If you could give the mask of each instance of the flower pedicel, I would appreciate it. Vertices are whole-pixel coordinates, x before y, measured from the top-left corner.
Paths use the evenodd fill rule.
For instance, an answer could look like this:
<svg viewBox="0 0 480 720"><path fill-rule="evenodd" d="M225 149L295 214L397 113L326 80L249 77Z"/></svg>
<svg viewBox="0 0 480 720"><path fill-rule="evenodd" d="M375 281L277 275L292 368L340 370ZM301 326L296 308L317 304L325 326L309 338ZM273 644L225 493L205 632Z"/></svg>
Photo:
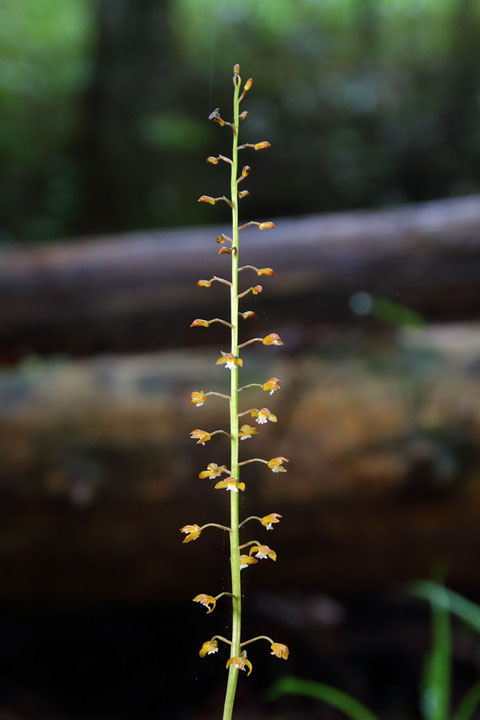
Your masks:
<svg viewBox="0 0 480 720"><path fill-rule="evenodd" d="M239 495L247 490L245 483L240 481L240 466L255 462L265 464L273 473L285 472L288 459L281 456L270 459L253 458L239 462L239 440L248 441L261 431L259 427L277 422L277 417L267 408L250 408L239 412L239 393L255 386L271 395L280 388L280 380L275 377L240 387L238 381L243 362L240 352L244 347L258 342L263 345L277 347L284 344L276 331L262 337L255 337L239 344L239 320L255 319L254 311L239 309L239 301L251 295L259 295L264 288L258 284L239 290L239 272L252 272L259 276L275 276L273 268L260 268L250 265L239 266L239 231L251 227L263 230L274 229L272 221L249 221L239 226L239 201L251 194L245 189L239 190L239 185L250 175L251 169L246 163L239 172L238 151L261 150L271 147L268 141L239 145L239 125L248 113L240 111L240 105L253 83L249 78L242 89L238 65L234 65L233 122L223 120L218 107L210 114L209 119L232 132L232 156L208 156L207 163L214 165L224 163L230 166L230 196L212 197L204 194L197 201L211 205L225 202L232 210L231 237L221 233L216 239L220 254L230 257L231 280L215 276L197 281L197 287L210 288L215 281L228 287L230 296L230 319L196 319L191 323L191 327L208 328L213 323L223 324L230 329L230 352L222 350L215 364L225 367L230 376L230 394L200 390L191 391L190 404L196 407L202 407L209 396L214 396L228 400L230 420L228 431L223 429L212 430L194 429L190 437L203 447L218 434L227 436L230 444L230 468L211 461L199 475L201 479L217 480L213 488L225 491L230 503L230 523L228 527L215 523L185 525L180 531L185 535L183 542L188 543L197 540L206 527L216 527L228 533L230 541L231 592L222 592L216 596L200 593L192 600L206 608L208 615L214 611L218 600L224 596L230 598L232 605L232 630L230 639L217 635L203 643L199 653L202 658L217 653L219 648L219 641L230 646L230 656L226 664L228 675L223 720L232 718L239 671L252 672L252 665L244 647L258 640L268 641L273 656L286 660L289 653L287 646L262 635L245 641L241 640L241 571L264 560L276 560L276 551L254 539L240 545L240 529L250 521L257 521L262 528L271 531L282 517L279 513L271 513L262 517L251 516L239 521ZM254 419L257 428L245 423L240 426L239 418L247 415Z"/></svg>

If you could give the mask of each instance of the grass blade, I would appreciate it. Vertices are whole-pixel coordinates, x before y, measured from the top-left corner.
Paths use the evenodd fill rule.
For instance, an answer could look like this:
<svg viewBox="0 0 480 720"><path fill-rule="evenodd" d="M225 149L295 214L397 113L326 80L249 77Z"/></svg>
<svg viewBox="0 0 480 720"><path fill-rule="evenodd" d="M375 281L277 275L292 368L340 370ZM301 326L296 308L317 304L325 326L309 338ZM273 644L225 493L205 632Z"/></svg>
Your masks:
<svg viewBox="0 0 480 720"><path fill-rule="evenodd" d="M480 680L478 680L467 693L463 699L453 717L453 720L470 720L476 708L480 701Z"/></svg>
<svg viewBox="0 0 480 720"><path fill-rule="evenodd" d="M422 692L422 712L425 720L448 720L449 714L451 674L451 649L450 620L447 597L441 599L441 594L444 589L441 585L437 585L436 596L441 602L432 602L432 648L426 660Z"/></svg>
<svg viewBox="0 0 480 720"><path fill-rule="evenodd" d="M278 679L268 691L267 696L269 700L275 700L279 697L285 694L293 694L320 700L338 709L353 720L377 720L377 718L364 706L349 695L331 686L313 681L288 676Z"/></svg>
<svg viewBox="0 0 480 720"><path fill-rule="evenodd" d="M442 585L432 581L418 581L412 585L413 593L418 597L428 600L434 605L446 608L460 619L480 633L480 606L477 605L451 590L443 587Z"/></svg>

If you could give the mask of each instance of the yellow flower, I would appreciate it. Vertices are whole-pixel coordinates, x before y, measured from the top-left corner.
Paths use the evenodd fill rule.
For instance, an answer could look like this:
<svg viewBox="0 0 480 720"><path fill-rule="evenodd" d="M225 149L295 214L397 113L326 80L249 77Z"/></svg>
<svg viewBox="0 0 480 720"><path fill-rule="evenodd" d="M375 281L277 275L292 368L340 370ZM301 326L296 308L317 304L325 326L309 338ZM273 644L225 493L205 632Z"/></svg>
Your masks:
<svg viewBox="0 0 480 720"><path fill-rule="evenodd" d="M257 285L252 288L252 294L256 295L260 294L263 290L263 288L261 285Z"/></svg>
<svg viewBox="0 0 480 720"><path fill-rule="evenodd" d="M289 655L289 650L287 646L283 644L279 643L271 643L271 650L272 650L271 654L281 659L287 660Z"/></svg>
<svg viewBox="0 0 480 720"><path fill-rule="evenodd" d="M202 279L197 282L197 286L200 287L211 287L211 283L212 284L210 280L204 280Z"/></svg>
<svg viewBox="0 0 480 720"><path fill-rule="evenodd" d="M199 473L199 478L205 478L214 479L219 476L223 473L229 473L225 465L219 466L215 463L210 463L207 465L207 469Z"/></svg>
<svg viewBox="0 0 480 720"><path fill-rule="evenodd" d="M179 532L187 534L182 543L187 543L197 539L200 535L202 530L196 523L192 525L187 525L181 528Z"/></svg>
<svg viewBox="0 0 480 720"><path fill-rule="evenodd" d="M203 643L201 648L199 652L200 657L204 657L211 654L218 652L218 644L217 640L211 640Z"/></svg>
<svg viewBox="0 0 480 720"><path fill-rule="evenodd" d="M265 149L271 147L271 144L267 141L263 141L254 144L254 148L256 151L261 149Z"/></svg>
<svg viewBox="0 0 480 720"><path fill-rule="evenodd" d="M232 370L235 369L235 366L243 367L243 360L240 358L235 356L231 353L225 353L221 350L221 357L216 361L216 365L225 364L226 369Z"/></svg>
<svg viewBox="0 0 480 720"><path fill-rule="evenodd" d="M248 567L248 565L256 564L258 562L256 558L251 557L248 555L240 555L240 570L244 569Z"/></svg>
<svg viewBox="0 0 480 720"><path fill-rule="evenodd" d="M275 228L275 226L273 222L269 221L268 222L264 222L260 223L258 227L259 227L260 230L267 229L271 229Z"/></svg>
<svg viewBox="0 0 480 720"><path fill-rule="evenodd" d="M280 389L280 387L278 383L280 382L278 378L274 377L273 377L268 380L262 385L262 389L265 391L270 391L270 396L271 394L272 396L275 391Z"/></svg>
<svg viewBox="0 0 480 720"><path fill-rule="evenodd" d="M268 515L261 518L261 522L264 527L268 530L272 530L273 529L272 525L280 522L280 518L283 516L277 513L272 513Z"/></svg>
<svg viewBox="0 0 480 720"><path fill-rule="evenodd" d="M245 483L235 481L233 477L229 477L216 483L215 489L226 489L226 490L238 493L239 490L245 491Z"/></svg>
<svg viewBox="0 0 480 720"><path fill-rule="evenodd" d="M251 438L254 434L258 434L259 430L247 424L245 424L240 427L239 432L239 436L240 440L243 440Z"/></svg>
<svg viewBox="0 0 480 720"><path fill-rule="evenodd" d="M248 668L247 676L251 674L253 668L251 662L245 657L233 657L228 660L226 664L227 670L231 665L238 670L245 670Z"/></svg>
<svg viewBox="0 0 480 720"><path fill-rule="evenodd" d="M197 318L199 319L195 319L191 324L190 327L195 327L199 326L208 327L210 326L210 322L202 319ZM208 281L199 281L199 283L206 283L210 281Z"/></svg>
<svg viewBox="0 0 480 720"><path fill-rule="evenodd" d="M211 435L207 432L203 430L199 429L194 429L196 430L191 431L190 435L191 439L196 439L198 444L205 445L205 443L211 440Z"/></svg>
<svg viewBox="0 0 480 720"><path fill-rule="evenodd" d="M275 551L271 549L268 545L255 545L250 548L249 555L255 554L257 559L265 559L269 558L275 562L277 558L277 555Z"/></svg>
<svg viewBox="0 0 480 720"><path fill-rule="evenodd" d="M271 333L264 337L262 341L264 345L272 345L280 346L284 345L280 337L277 333Z"/></svg>
<svg viewBox="0 0 480 720"><path fill-rule="evenodd" d="M267 408L261 408L260 410L254 409L250 412L251 416L255 418L258 424L264 424L268 421L273 422L277 422L277 417Z"/></svg>
<svg viewBox="0 0 480 720"><path fill-rule="evenodd" d="M210 614L215 609L216 603L215 598L209 595L202 593L193 598L193 602L197 602L206 607L207 609L207 614ZM212 606L210 609L210 604Z"/></svg>
<svg viewBox="0 0 480 720"><path fill-rule="evenodd" d="M191 397L190 404L195 406L198 407L204 404L206 400L206 396L204 392L205 391L194 391L192 392L191 393Z"/></svg>
<svg viewBox="0 0 480 720"><path fill-rule="evenodd" d="M283 463L288 462L288 459L282 456L278 456L280 457L273 458L267 463L268 467L275 473L282 472L286 472L286 468L283 467Z"/></svg>

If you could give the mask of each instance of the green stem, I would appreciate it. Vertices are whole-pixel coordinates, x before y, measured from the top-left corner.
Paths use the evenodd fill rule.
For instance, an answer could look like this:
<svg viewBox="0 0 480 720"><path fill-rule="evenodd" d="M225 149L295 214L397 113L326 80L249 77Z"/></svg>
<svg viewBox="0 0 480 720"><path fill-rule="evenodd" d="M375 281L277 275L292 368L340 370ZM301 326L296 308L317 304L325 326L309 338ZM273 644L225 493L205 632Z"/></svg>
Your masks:
<svg viewBox="0 0 480 720"><path fill-rule="evenodd" d="M231 263L232 271L230 293L231 325L231 352L234 357L238 357L238 268L239 264L238 199L237 177L238 171L239 96L240 77L234 74L234 85L233 110L234 113L231 177L232 233L232 246ZM239 535L239 502L238 493L231 492L230 497L230 555L232 590L232 637L230 658L239 657L241 652L241 589ZM230 416L231 457L230 467L232 477L239 482L238 390L238 365L231 371ZM223 716L223 720L231 720L233 711L239 670L231 665L229 669Z"/></svg>

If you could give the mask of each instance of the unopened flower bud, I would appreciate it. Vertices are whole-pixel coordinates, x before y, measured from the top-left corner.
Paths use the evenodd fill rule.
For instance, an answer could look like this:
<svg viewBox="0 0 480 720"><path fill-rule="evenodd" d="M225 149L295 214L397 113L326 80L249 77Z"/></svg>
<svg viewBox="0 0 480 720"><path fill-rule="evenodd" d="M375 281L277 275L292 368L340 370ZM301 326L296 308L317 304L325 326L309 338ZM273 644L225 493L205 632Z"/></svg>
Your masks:
<svg viewBox="0 0 480 720"><path fill-rule="evenodd" d="M200 287L211 287L211 281L209 280L200 280L197 282L197 286Z"/></svg>
<svg viewBox="0 0 480 720"><path fill-rule="evenodd" d="M244 92L246 92L252 87L253 83L253 78L249 78L246 82L244 86Z"/></svg>
<svg viewBox="0 0 480 720"><path fill-rule="evenodd" d="M252 293L255 295L259 294L262 292L263 288L261 285L257 285L252 288Z"/></svg>
<svg viewBox="0 0 480 720"><path fill-rule="evenodd" d="M275 228L275 226L273 222L267 221L269 222L264 222L260 223L258 227L259 227L260 230L267 229L271 229Z"/></svg>
<svg viewBox="0 0 480 720"><path fill-rule="evenodd" d="M198 200L198 202L204 202L214 205L216 204L216 200L210 196L202 195Z"/></svg>
<svg viewBox="0 0 480 720"><path fill-rule="evenodd" d="M261 141L263 142L255 143L254 145L254 149L257 150L265 149L271 147L271 144L267 141Z"/></svg>
<svg viewBox="0 0 480 720"><path fill-rule="evenodd" d="M239 119L241 120L245 119L248 115L248 111L244 111L239 115Z"/></svg>
<svg viewBox="0 0 480 720"><path fill-rule="evenodd" d="M251 167L247 165L243 167L241 175L243 178L247 177L251 170Z"/></svg>
<svg viewBox="0 0 480 720"><path fill-rule="evenodd" d="M238 194L239 199L241 199L250 195L250 192L247 190L242 190L244 191L240 191Z"/></svg>
<svg viewBox="0 0 480 720"><path fill-rule="evenodd" d="M234 74L239 74L240 70L240 66L237 62L237 64L235 64L233 70Z"/></svg>
<svg viewBox="0 0 480 720"><path fill-rule="evenodd" d="M196 326L208 327L210 326L210 322L202 319L195 319L191 324L190 328L191 327L198 327Z"/></svg>
<svg viewBox="0 0 480 720"><path fill-rule="evenodd" d="M206 162L209 163L216 165L218 165L219 161L218 157L210 156L208 158L207 156Z"/></svg>

